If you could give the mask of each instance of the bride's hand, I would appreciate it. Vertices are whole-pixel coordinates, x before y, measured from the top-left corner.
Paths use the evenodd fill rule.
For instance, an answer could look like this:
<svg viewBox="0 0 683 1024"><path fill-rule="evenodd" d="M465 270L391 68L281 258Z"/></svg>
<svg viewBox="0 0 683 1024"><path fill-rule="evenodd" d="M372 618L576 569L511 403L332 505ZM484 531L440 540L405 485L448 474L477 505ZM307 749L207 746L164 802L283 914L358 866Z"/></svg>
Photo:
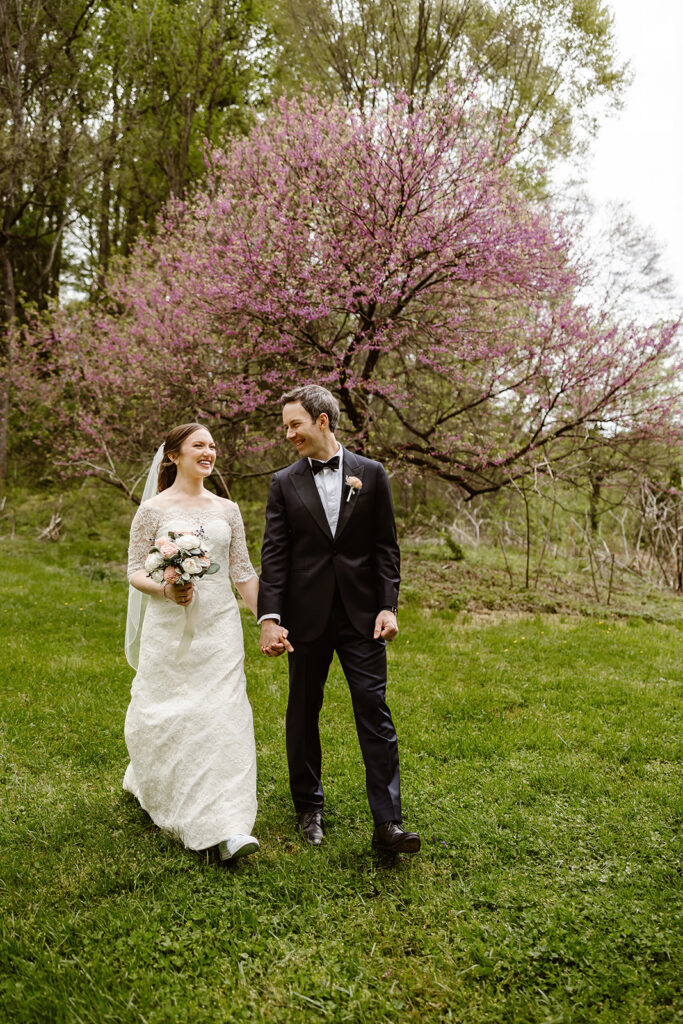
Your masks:
<svg viewBox="0 0 683 1024"><path fill-rule="evenodd" d="M194 587L192 581L179 584L165 584L163 590L164 596L167 600L171 600L182 607L189 605L192 599Z"/></svg>

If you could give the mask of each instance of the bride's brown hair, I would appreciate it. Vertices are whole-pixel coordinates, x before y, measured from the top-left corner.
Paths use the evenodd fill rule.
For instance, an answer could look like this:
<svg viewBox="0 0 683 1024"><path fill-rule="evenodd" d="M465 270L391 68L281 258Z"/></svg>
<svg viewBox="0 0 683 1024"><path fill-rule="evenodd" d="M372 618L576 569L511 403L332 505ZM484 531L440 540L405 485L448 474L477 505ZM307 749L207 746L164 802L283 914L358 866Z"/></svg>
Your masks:
<svg viewBox="0 0 683 1024"><path fill-rule="evenodd" d="M159 469L158 478L157 493L167 489L175 480L177 473L177 467L169 456L173 455L178 456L183 443L196 430L203 429L202 424L196 423L187 423L175 427L170 430L164 442L163 458Z"/></svg>

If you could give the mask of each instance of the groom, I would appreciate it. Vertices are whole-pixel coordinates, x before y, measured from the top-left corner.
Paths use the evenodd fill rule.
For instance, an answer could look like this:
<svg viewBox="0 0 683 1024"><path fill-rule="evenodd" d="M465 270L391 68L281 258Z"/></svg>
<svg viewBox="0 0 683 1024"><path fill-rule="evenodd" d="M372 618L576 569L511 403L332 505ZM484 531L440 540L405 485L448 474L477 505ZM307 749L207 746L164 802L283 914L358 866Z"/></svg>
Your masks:
<svg viewBox="0 0 683 1024"><path fill-rule="evenodd" d="M349 685L358 736L365 765L367 794L374 822L373 847L390 852L418 852L421 838L402 827L397 736L386 700L386 643L398 634L396 618L400 563L389 482L382 465L342 448L334 434L339 418L339 407L333 395L322 386L308 385L294 389L280 399L286 436L302 458L289 467L274 474L268 497L258 604L262 651L270 657L289 651L289 698L286 720L286 738L291 793L304 840L318 846L324 837L320 739L318 721L328 672L335 650Z"/></svg>

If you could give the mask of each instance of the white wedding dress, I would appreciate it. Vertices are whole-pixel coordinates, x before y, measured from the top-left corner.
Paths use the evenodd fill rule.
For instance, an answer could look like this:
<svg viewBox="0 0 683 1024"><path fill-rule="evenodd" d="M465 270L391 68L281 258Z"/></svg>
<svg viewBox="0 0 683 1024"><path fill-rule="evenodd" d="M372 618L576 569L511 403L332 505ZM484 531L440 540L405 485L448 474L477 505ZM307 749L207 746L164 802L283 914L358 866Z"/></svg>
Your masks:
<svg viewBox="0 0 683 1024"><path fill-rule="evenodd" d="M211 558L221 566L218 572L196 581L195 594L198 598L194 636L188 651L179 657L177 653L186 622L187 611L171 601L148 598L140 637L139 661L125 722L125 739L130 759L123 783L159 827L173 833L190 849L202 851L236 834L250 835L256 815L256 760L252 713L246 691L243 636L239 610L229 579L243 583L255 575L249 559L239 507L231 501L222 509L188 511L176 509L162 510L144 502L135 515L131 529L128 576L141 569L155 539L169 530L192 533L201 527L208 542L212 545Z"/></svg>

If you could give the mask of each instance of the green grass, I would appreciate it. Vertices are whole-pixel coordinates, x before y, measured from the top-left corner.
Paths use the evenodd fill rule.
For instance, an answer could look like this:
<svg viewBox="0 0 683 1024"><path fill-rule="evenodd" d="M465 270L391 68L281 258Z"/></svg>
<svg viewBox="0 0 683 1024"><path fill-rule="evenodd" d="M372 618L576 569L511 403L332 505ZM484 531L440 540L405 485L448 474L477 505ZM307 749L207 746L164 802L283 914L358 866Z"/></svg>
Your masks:
<svg viewBox="0 0 683 1024"><path fill-rule="evenodd" d="M509 548L504 557L499 547L484 543L477 546L463 546L463 560L454 560L446 544L439 538L408 538L402 543L402 575L401 602L432 608L472 612L479 615L504 611L508 613L564 613L594 617L638 617L647 621L680 622L683 611L683 595L673 595L669 589L622 570L615 570L610 588L610 568L604 562L591 566L587 551L570 558L567 554L545 557L537 579L536 566L532 560L529 587L525 587L525 555L521 547Z"/></svg>
<svg viewBox="0 0 683 1024"><path fill-rule="evenodd" d="M328 832L323 849L306 849L296 839L286 779L283 730L287 664L260 658L254 625L245 618L249 690L254 711L259 763L259 854L228 870L160 833L120 786L127 759L122 730L132 673L121 654L126 590L117 574L122 540L93 528L90 541L41 546L27 540L1 543L0 628L6 640L2 669L1 977L0 1013L13 1022L345 1022L628 1022L644 1024L683 1020L681 992L681 623L672 597L667 621L550 615L494 617L491 621L410 601L401 614L401 635L390 651L389 699L399 732L406 822L423 836L423 853L393 861L372 854L362 769L345 684L335 664L322 711Z"/></svg>

